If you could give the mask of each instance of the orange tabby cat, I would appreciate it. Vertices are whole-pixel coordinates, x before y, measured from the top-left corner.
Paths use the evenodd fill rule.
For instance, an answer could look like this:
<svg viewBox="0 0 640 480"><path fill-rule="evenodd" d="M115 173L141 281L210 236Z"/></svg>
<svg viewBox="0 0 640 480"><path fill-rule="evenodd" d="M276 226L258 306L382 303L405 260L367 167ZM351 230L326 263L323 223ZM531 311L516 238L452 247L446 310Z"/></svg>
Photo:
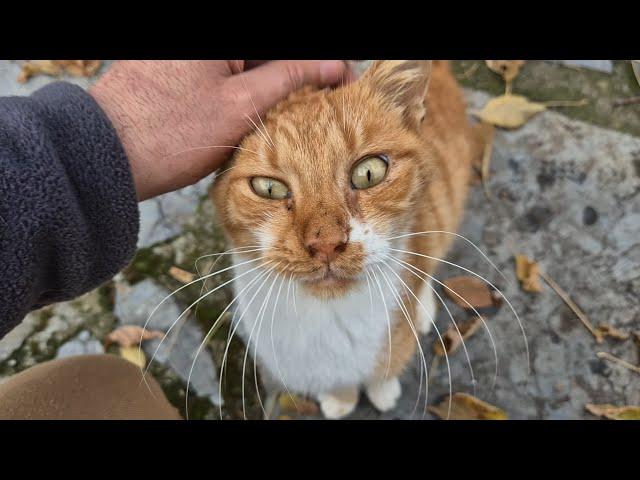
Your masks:
<svg viewBox="0 0 640 480"><path fill-rule="evenodd" d="M416 351L418 332L428 333L435 311L432 287L426 274L433 274L437 263L408 251L442 259L453 236L439 233L412 235L408 233L456 230L462 216L474 148L473 133L466 116L464 100L446 61L375 61L357 82L332 90L301 89L268 113L261 130L245 138L240 150L214 184L212 195L232 248L236 276L234 283L237 305L232 330L242 336L268 384L294 392L316 396L326 417L338 419L354 410L361 387L379 410L393 409L402 391L398 378Z"/></svg>

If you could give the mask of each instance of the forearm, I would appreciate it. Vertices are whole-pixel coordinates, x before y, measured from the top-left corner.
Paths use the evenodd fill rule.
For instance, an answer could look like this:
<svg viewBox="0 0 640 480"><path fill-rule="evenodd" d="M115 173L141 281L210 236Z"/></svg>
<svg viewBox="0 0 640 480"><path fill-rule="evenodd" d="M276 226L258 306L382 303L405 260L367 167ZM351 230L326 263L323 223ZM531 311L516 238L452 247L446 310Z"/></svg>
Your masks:
<svg viewBox="0 0 640 480"><path fill-rule="evenodd" d="M70 299L99 285L111 277L129 261L135 251L138 226L138 214L135 191L126 155L109 120L92 97L73 85L57 83L43 88L30 97L0 98L0 337L9 331L30 311L53 302Z"/></svg>

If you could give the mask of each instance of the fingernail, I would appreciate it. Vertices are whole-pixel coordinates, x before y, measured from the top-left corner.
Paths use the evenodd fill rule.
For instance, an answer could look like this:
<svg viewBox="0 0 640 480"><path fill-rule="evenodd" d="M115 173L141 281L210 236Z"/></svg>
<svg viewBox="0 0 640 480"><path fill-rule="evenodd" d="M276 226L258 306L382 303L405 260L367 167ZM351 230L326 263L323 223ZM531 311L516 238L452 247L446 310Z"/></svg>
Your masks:
<svg viewBox="0 0 640 480"><path fill-rule="evenodd" d="M320 75L321 82L326 85L334 84L340 80L345 73L346 65L343 61L337 60L333 60L329 61L322 61L319 67Z"/></svg>

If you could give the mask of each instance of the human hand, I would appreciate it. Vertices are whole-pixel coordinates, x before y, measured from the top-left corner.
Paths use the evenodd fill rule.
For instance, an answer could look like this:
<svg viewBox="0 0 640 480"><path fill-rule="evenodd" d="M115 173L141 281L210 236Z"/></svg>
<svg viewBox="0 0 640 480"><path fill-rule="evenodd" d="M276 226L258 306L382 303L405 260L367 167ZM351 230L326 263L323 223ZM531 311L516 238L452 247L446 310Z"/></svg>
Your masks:
<svg viewBox="0 0 640 480"><path fill-rule="evenodd" d="M343 61L233 61L120 61L113 64L109 70L89 91L111 120L124 147L129 160L139 201L193 184L218 168L252 127L248 117L259 125L258 117L293 91L305 85L324 87L351 80L351 74Z"/></svg>

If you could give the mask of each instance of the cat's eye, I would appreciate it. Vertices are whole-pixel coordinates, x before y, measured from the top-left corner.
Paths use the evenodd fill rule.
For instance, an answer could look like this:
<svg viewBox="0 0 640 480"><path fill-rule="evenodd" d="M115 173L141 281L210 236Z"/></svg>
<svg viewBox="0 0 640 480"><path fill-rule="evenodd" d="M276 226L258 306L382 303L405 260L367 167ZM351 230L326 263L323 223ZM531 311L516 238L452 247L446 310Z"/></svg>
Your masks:
<svg viewBox="0 0 640 480"><path fill-rule="evenodd" d="M269 199L275 199L277 200L289 198L290 194L288 187L283 183L270 177L253 177L251 180L251 185L255 193L261 197Z"/></svg>
<svg viewBox="0 0 640 480"><path fill-rule="evenodd" d="M355 189L366 189L374 186L380 183L384 178L388 168L388 164L385 158L380 156L371 156L363 159L353 169L351 177L351 181Z"/></svg>

